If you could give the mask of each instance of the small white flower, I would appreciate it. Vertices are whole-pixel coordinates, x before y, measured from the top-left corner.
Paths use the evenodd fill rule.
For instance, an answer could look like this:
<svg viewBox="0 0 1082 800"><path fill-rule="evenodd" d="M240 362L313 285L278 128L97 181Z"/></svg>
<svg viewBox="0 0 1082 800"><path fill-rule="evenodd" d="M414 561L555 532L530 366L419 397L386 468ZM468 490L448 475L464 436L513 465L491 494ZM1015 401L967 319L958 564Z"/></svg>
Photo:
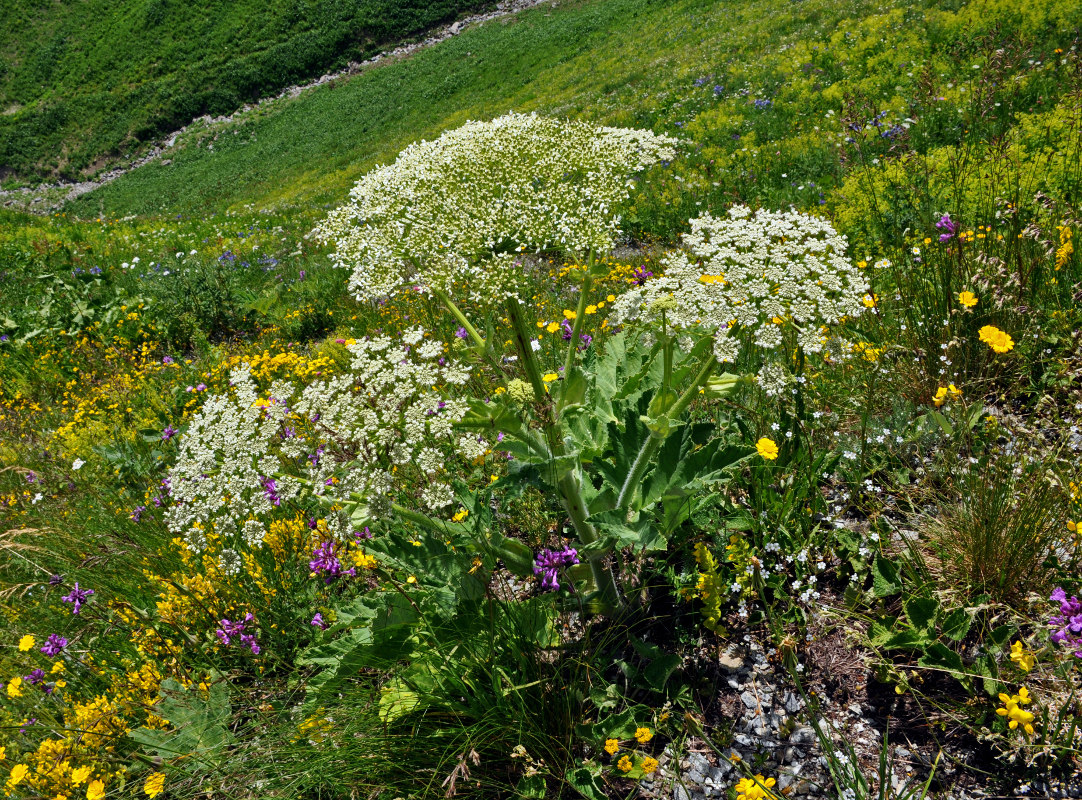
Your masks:
<svg viewBox="0 0 1082 800"><path fill-rule="evenodd" d="M77 458L72 464L72 470L78 470L82 468L86 462L84 460Z"/></svg>

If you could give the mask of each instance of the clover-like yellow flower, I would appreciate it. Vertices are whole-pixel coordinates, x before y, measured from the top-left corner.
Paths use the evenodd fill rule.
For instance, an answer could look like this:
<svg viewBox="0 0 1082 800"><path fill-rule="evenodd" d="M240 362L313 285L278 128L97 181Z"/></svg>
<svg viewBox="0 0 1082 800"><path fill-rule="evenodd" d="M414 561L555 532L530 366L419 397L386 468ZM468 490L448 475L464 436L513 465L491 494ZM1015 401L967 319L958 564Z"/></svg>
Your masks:
<svg viewBox="0 0 1082 800"><path fill-rule="evenodd" d="M626 754L617 762L617 768L623 772L628 773L633 767L633 763L630 757Z"/></svg>
<svg viewBox="0 0 1082 800"><path fill-rule="evenodd" d="M1011 660L1016 664L1025 672L1029 671L1036 665L1036 660L1032 653L1025 650L1022 641L1020 640L1012 643L1010 656Z"/></svg>
<svg viewBox="0 0 1082 800"><path fill-rule="evenodd" d="M161 772L153 772L146 780L144 784L143 790L149 797L153 798L160 794L164 791L165 774Z"/></svg>
<svg viewBox="0 0 1082 800"><path fill-rule="evenodd" d="M619 749L620 743L618 739L614 738L608 738L605 743L604 750L610 755L614 755Z"/></svg>
<svg viewBox="0 0 1082 800"><path fill-rule="evenodd" d="M773 461L777 459L779 452L777 444L772 440L766 437L758 439L756 446L758 454L765 459Z"/></svg>
<svg viewBox="0 0 1082 800"><path fill-rule="evenodd" d="M19 651L24 652L31 650L34 646L36 642L35 637L32 635L26 634L19 641L18 647Z"/></svg>
<svg viewBox="0 0 1082 800"><path fill-rule="evenodd" d="M648 775L653 773L659 768L659 761L651 757L646 757L640 766L640 768L643 774Z"/></svg>
<svg viewBox="0 0 1082 800"><path fill-rule="evenodd" d="M958 300L960 304L967 308L970 308L974 306L978 303L978 299L975 294L969 291L961 291L958 296Z"/></svg>
<svg viewBox="0 0 1082 800"><path fill-rule="evenodd" d="M1027 735L1032 735L1035 730L1032 723L1035 718L1033 713L1021 708L1022 705L1030 703L1031 698L1026 687L1022 687L1016 695L1008 695L1004 693L999 693L999 699L1004 705L996 710L997 715L1007 717L1009 721L1009 728L1014 729L1021 727Z"/></svg>
<svg viewBox="0 0 1082 800"><path fill-rule="evenodd" d="M757 774L752 778L743 778L736 784L735 789L738 793L737 800L763 800L768 797L767 790L773 787L776 783L775 779L771 778L764 778L762 774Z"/></svg>
<svg viewBox="0 0 1082 800"><path fill-rule="evenodd" d="M634 737L640 744L646 744L653 738L653 734L649 728L643 727L638 727L635 732Z"/></svg>
<svg viewBox="0 0 1082 800"><path fill-rule="evenodd" d="M979 330L979 336L980 340L988 344L996 353L1001 354L1005 353L1012 349L1014 345L1012 338L1008 334L994 326L986 325Z"/></svg>

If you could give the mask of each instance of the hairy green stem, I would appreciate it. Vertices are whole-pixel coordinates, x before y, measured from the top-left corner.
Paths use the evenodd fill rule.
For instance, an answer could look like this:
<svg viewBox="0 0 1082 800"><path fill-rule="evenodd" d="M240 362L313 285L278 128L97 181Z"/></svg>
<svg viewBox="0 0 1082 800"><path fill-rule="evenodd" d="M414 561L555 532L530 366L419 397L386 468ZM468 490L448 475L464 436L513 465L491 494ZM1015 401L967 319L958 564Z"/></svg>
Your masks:
<svg viewBox="0 0 1082 800"><path fill-rule="evenodd" d="M551 457L555 460L566 455L560 420L556 417L551 398L546 389L530 342L532 337L522 316L520 305L515 299L508 301L508 315L521 364L533 389L535 399L540 409L538 416ZM579 539L585 546L596 542L598 537L597 531L588 519L589 513L583 496L580 482L575 470L567 470L556 482L563 504ZM604 553L593 553L588 558L593 579L606 606L613 608L622 607L623 602L613 574L604 563Z"/></svg>
<svg viewBox="0 0 1082 800"><path fill-rule="evenodd" d="M625 508L653 458L669 434L661 434L651 431L650 435L641 447L621 488L616 504L617 509ZM670 419L677 419L682 415L715 368L716 362L712 355L708 353L703 365L690 386L665 413Z"/></svg>
<svg viewBox="0 0 1082 800"><path fill-rule="evenodd" d="M589 292L592 285L592 271L595 259L594 251L591 249L588 261L587 271L580 288L580 296L564 366L564 375L567 377L574 362L574 358L582 329Z"/></svg>
<svg viewBox="0 0 1082 800"><path fill-rule="evenodd" d="M467 332L476 345L483 351L487 349L487 344L485 340L471 323L465 315L443 290L435 288L430 289L436 297L440 300Z"/></svg>

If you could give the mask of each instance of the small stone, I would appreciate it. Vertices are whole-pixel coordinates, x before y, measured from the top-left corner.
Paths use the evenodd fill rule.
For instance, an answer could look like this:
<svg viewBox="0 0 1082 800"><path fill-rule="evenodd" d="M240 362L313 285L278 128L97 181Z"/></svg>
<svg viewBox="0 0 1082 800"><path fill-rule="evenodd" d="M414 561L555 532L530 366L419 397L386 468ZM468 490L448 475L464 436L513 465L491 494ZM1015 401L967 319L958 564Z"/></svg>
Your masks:
<svg viewBox="0 0 1082 800"><path fill-rule="evenodd" d="M673 794L674 800L690 800L690 796L687 790L681 785L677 785L674 789L674 793Z"/></svg>
<svg viewBox="0 0 1082 800"><path fill-rule="evenodd" d="M741 700L748 709L755 709L759 707L759 699L754 694L749 691L744 691L740 697Z"/></svg>
<svg viewBox="0 0 1082 800"><path fill-rule="evenodd" d="M848 706L849 713L855 716L859 716L862 712L861 706L857 703L853 703Z"/></svg>
<svg viewBox="0 0 1082 800"><path fill-rule="evenodd" d="M803 702L799 695L792 692L786 692L783 702L784 704L785 710L791 714L798 712L803 705Z"/></svg>
<svg viewBox="0 0 1082 800"><path fill-rule="evenodd" d="M735 654L731 654L727 652L723 652L718 659L719 665L728 672L733 673L737 672L743 668L745 663L744 659Z"/></svg>
<svg viewBox="0 0 1082 800"><path fill-rule="evenodd" d="M798 727L789 736L790 743L795 744L809 744L815 741L815 732L809 727Z"/></svg>
<svg viewBox="0 0 1082 800"><path fill-rule="evenodd" d="M797 759L797 750L794 746L790 746L785 748L782 754L782 762L791 762Z"/></svg>

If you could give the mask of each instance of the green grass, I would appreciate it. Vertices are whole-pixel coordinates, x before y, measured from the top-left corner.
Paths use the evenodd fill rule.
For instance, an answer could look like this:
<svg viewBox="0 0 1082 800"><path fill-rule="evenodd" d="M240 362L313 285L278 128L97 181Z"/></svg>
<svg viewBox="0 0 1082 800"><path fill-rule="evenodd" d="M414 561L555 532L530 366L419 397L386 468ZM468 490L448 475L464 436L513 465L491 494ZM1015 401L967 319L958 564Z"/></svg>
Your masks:
<svg viewBox="0 0 1082 800"><path fill-rule="evenodd" d="M0 179L12 174L27 179L57 174L73 178L121 155L129 155L157 135L170 132L203 114L219 115L332 68L368 58L383 45L414 37L435 25L492 4L483 0L348 0L197 1L161 0L106 2L55 3L38 0L3 0L0 4L0 137Z"/></svg>

